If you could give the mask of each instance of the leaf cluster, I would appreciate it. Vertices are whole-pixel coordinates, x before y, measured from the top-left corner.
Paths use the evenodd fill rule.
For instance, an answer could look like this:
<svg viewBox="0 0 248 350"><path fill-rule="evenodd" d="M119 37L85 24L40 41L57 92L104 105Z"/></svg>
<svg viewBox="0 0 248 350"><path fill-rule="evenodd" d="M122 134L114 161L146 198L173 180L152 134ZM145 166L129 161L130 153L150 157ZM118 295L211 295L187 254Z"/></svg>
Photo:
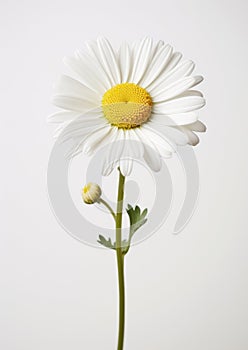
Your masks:
<svg viewBox="0 0 248 350"><path fill-rule="evenodd" d="M123 241L122 239L122 248L123 254L126 254L129 250L132 238L136 231L144 225L147 221L147 214L148 210L146 209L145 208L142 212L139 206L132 207L129 203L128 206L126 210L129 217L130 224L128 240L124 239ZM109 249L116 249L116 242L112 242L111 238L106 238L100 234L97 242Z"/></svg>

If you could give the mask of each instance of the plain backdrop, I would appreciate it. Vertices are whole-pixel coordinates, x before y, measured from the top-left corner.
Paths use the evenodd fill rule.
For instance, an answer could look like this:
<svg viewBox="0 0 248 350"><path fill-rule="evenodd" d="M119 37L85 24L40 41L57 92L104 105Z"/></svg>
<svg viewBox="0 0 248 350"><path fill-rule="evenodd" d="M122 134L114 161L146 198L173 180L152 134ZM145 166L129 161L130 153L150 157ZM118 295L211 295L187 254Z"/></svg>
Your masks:
<svg viewBox="0 0 248 350"><path fill-rule="evenodd" d="M55 110L50 101L53 83L63 70L62 57L71 54L87 40L104 34L116 46L123 40L133 41L147 35L166 41L197 63L197 72L206 76L201 88L207 99L207 105L200 117L208 126L208 133L203 135L196 151L200 172L201 191L197 209L190 223L180 235L175 236L162 228L148 240L132 248L127 258L126 272L127 282L127 321L125 349L130 350L246 350L248 346L247 324L248 320L248 232L247 149L248 145L247 86L248 77L247 70L248 55L247 44L248 24L247 20L248 4L245 0L231 1L173 0L104 1L64 0L22 1L2 0L0 6L0 34L1 56L0 75L1 97L1 144L0 271L0 348L6 350L49 350L116 349L117 312L117 294L115 258L113 252L89 247L75 240L60 227L49 207L46 185L46 172L49 155L53 145L53 127L46 124L46 116Z"/></svg>

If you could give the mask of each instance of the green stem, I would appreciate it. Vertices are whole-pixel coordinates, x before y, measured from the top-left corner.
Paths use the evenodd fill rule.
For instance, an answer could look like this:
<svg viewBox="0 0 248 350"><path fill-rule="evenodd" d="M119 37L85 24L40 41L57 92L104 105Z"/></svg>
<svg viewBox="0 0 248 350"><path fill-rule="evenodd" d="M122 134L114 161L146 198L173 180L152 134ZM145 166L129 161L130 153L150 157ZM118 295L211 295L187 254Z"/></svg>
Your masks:
<svg viewBox="0 0 248 350"><path fill-rule="evenodd" d="M119 172L119 176L118 195L117 202L116 225L116 249L117 265L118 271L119 293L119 324L118 345L117 350L122 350L123 348L124 339L125 317L125 292L124 269L124 256L122 250L122 219L123 203L124 193L125 177L122 175L120 170L118 168Z"/></svg>
<svg viewBox="0 0 248 350"><path fill-rule="evenodd" d="M125 256L128 252L130 248L131 242L131 237L132 239L131 232L131 226L130 228L129 235L126 248L123 252L123 253Z"/></svg>
<svg viewBox="0 0 248 350"><path fill-rule="evenodd" d="M109 204L104 200L101 198L100 198L98 202L102 204L109 210L115 221L116 221L116 216L113 210Z"/></svg>

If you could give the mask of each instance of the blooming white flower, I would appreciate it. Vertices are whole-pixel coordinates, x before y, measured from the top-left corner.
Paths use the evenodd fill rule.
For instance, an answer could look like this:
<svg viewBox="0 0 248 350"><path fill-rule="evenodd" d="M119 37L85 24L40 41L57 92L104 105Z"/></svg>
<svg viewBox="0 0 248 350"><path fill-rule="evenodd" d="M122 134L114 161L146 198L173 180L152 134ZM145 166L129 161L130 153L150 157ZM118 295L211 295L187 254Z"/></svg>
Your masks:
<svg viewBox="0 0 248 350"><path fill-rule="evenodd" d="M198 120L198 110L204 106L205 101L201 92L190 89L203 80L202 76L191 76L195 64L189 60L182 60L182 54L173 51L173 47L161 41L154 44L151 38L147 37L131 46L126 43L122 44L117 53L105 38L100 38L96 41L86 43L87 49L76 51L74 57L65 58L64 62L72 71L72 76L62 75L55 87L54 104L63 109L49 117L49 122L60 123L57 133L62 141L73 140L73 148L68 156L72 157L81 152L90 155L103 146L110 144L103 165L103 174L108 175L117 163L124 176L129 175L132 169L133 158L143 158L152 170L157 171L161 169L161 157L169 158L178 147L188 144L195 146L200 140L194 132L203 132L207 129L204 124ZM123 142L115 143L111 148L111 143L119 140ZM134 148L132 141L137 143Z"/></svg>
<svg viewBox="0 0 248 350"><path fill-rule="evenodd" d="M91 204L95 203L99 201L102 193L101 189L98 184L92 183L88 183L82 190L82 195L83 201L87 204Z"/></svg>

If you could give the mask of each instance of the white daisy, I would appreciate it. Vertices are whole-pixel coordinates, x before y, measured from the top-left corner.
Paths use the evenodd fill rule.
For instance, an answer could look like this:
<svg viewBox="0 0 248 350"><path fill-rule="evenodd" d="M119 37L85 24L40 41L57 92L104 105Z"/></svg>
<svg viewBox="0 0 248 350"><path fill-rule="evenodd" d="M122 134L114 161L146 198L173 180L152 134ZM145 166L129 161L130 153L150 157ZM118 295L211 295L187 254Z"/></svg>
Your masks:
<svg viewBox="0 0 248 350"><path fill-rule="evenodd" d="M124 42L117 53L105 38L100 38L96 41L86 43L87 48L83 51L77 50L73 58L65 58L64 62L72 70L72 76L62 75L55 87L54 104L63 109L49 117L49 121L60 124L56 132L62 141L73 140L73 148L68 156L72 157L81 152L91 154L104 145L110 145L103 164L103 174L108 176L117 162L124 176L129 175L132 169L133 158L143 158L152 170L159 171L161 166L161 157L169 158L178 147L188 144L195 145L200 141L195 132L203 132L207 129L204 124L198 120L198 110L204 106L205 101L200 91L190 90L204 79L200 76L191 76L195 64L189 60L182 60L182 54L174 52L171 46L160 41L154 45L151 38L147 37L131 46ZM122 142L112 144L112 142L121 140Z"/></svg>

